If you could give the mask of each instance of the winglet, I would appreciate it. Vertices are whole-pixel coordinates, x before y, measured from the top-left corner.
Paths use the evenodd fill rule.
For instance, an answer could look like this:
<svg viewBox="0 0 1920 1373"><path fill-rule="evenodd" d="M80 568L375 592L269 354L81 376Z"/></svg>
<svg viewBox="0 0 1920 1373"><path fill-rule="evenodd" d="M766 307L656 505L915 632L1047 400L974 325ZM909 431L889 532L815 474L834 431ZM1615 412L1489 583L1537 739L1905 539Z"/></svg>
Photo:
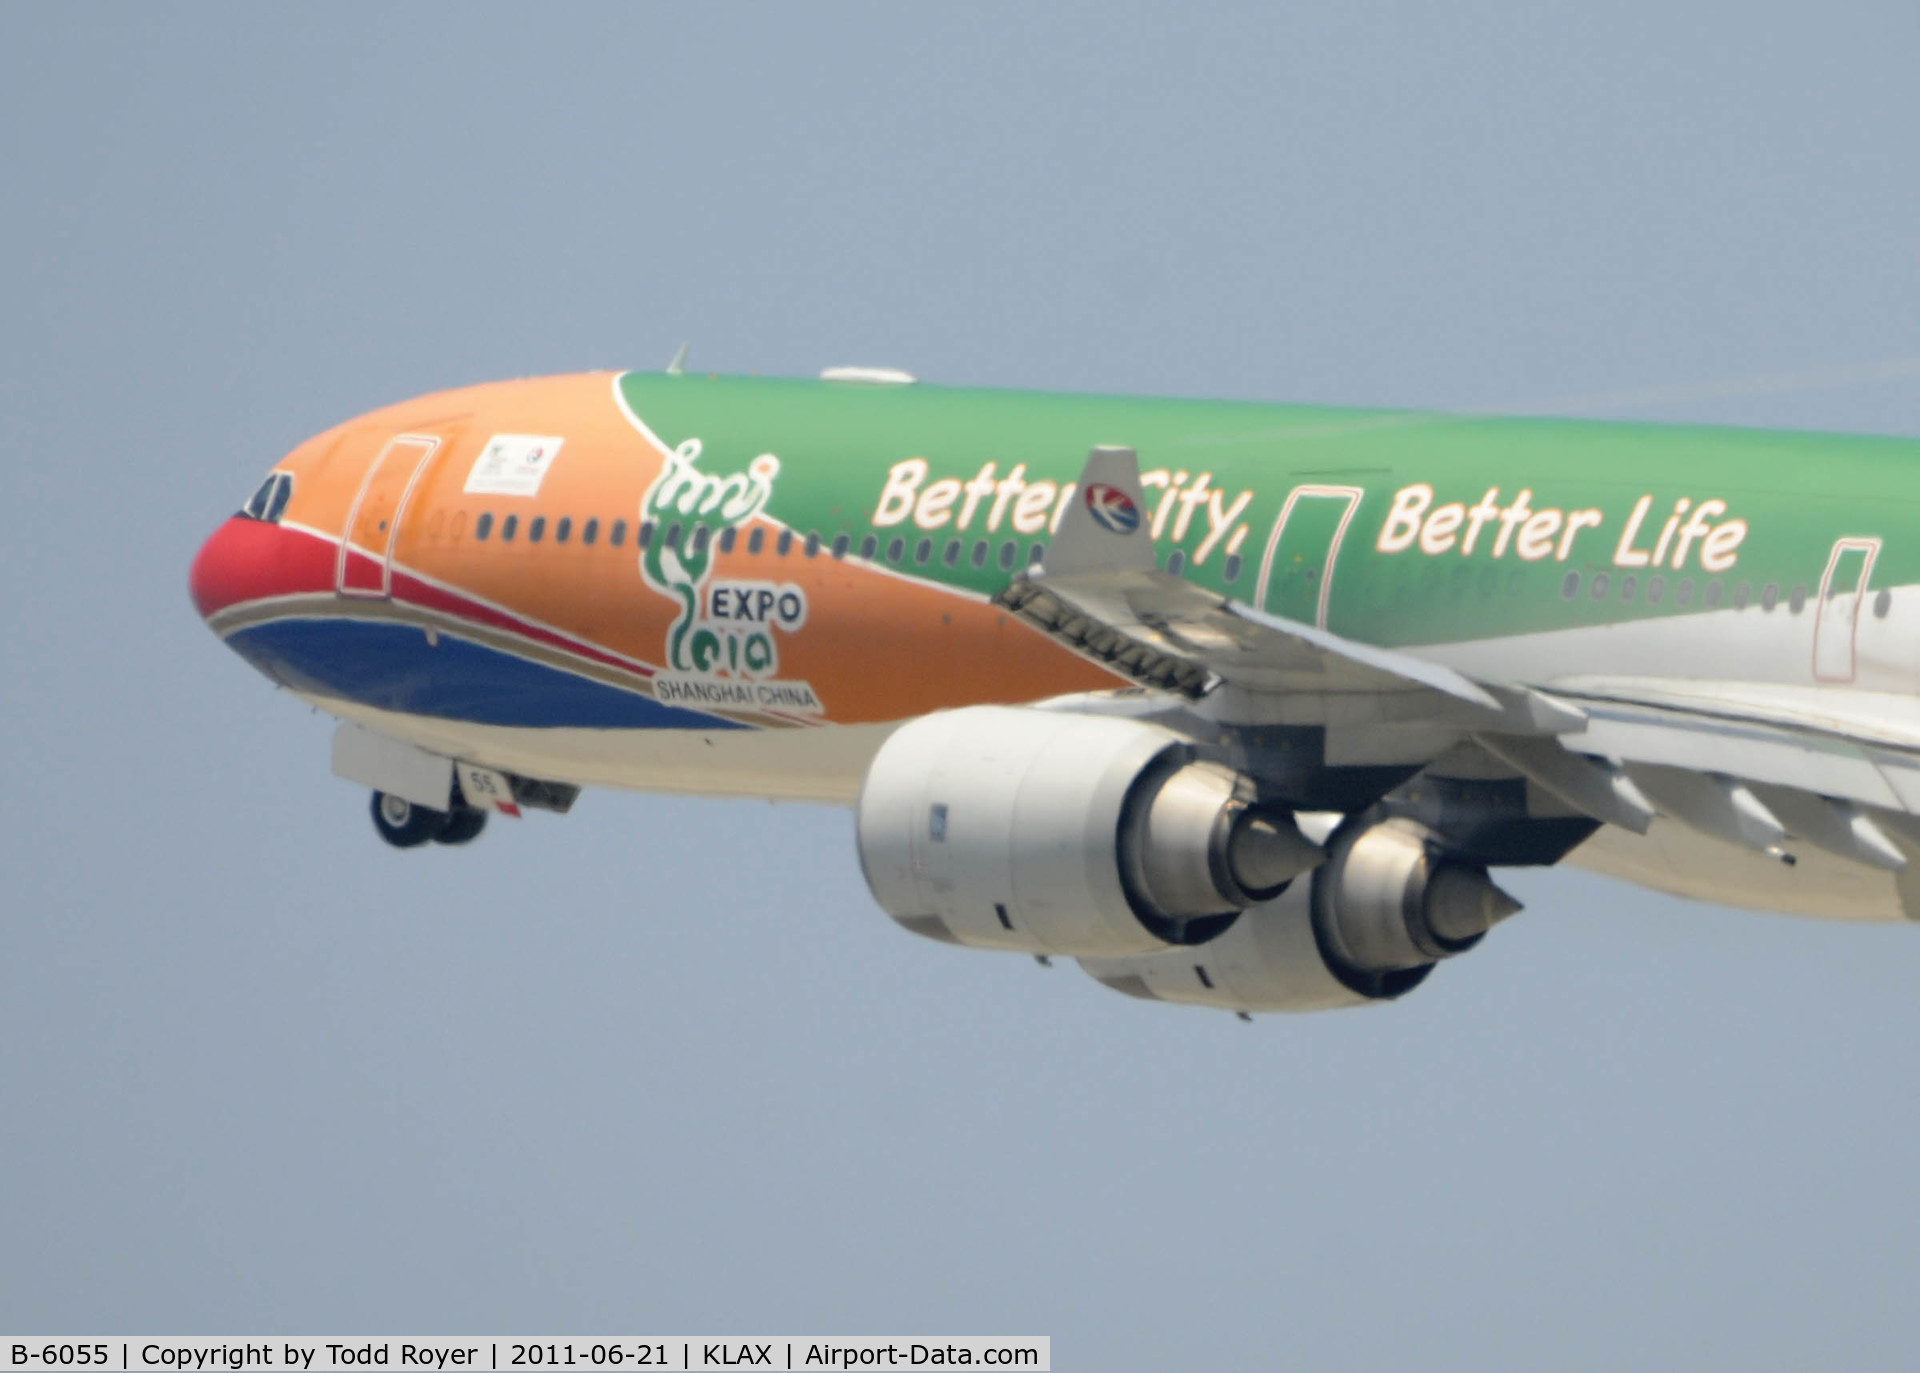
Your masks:
<svg viewBox="0 0 1920 1373"><path fill-rule="evenodd" d="M688 356L689 344L683 341L679 347L665 370L667 376L680 376L684 374L684 364Z"/></svg>
<svg viewBox="0 0 1920 1373"><path fill-rule="evenodd" d="M1044 576L1057 576L1120 571L1147 571L1156 568L1150 521L1140 483L1136 453L1128 447L1096 446L1090 452L1080 478L1044 560Z"/></svg>

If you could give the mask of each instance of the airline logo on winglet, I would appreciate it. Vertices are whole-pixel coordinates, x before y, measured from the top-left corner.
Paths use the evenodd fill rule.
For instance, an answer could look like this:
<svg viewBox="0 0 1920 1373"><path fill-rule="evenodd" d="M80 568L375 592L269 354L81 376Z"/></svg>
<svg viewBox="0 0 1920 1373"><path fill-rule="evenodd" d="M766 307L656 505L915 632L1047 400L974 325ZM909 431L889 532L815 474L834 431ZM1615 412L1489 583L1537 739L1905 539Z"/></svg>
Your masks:
<svg viewBox="0 0 1920 1373"><path fill-rule="evenodd" d="M1137 530L1141 522L1140 512L1134 500L1122 489L1103 483L1091 483L1084 492L1086 506L1097 524L1110 533L1128 536Z"/></svg>

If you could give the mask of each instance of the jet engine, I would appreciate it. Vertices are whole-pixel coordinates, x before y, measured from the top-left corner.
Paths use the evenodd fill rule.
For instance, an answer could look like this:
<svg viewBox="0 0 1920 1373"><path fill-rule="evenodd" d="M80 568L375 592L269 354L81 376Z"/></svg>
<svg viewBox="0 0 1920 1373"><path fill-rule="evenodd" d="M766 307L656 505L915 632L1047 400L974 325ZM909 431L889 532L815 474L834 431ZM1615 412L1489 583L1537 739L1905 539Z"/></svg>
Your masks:
<svg viewBox="0 0 1920 1373"><path fill-rule="evenodd" d="M1346 983L1366 995L1398 995L1387 989L1408 970L1421 969L1471 948L1497 922L1519 911L1520 904L1492 882L1484 868L1450 859L1436 832L1409 818L1393 818L1337 831L1331 842L1331 859L1313 891L1315 927L1330 966Z"/></svg>
<svg viewBox="0 0 1920 1373"><path fill-rule="evenodd" d="M1473 947L1493 924L1517 911L1520 905L1491 882L1484 869L1450 858L1432 830L1404 818L1347 823L1328 842L1329 859L1311 878L1246 911L1232 927L1203 947L1131 957L1081 959L1082 968L1109 988L1134 996L1241 1011L1310 1011L1397 997L1422 982L1437 962Z"/></svg>
<svg viewBox="0 0 1920 1373"><path fill-rule="evenodd" d="M1133 720L1026 708L974 707L915 719L892 734L870 765L857 806L858 851L869 886L883 910L912 932L967 946L1080 956L1114 956L1203 943L1227 930L1245 907L1277 895L1295 876L1322 861L1322 851L1297 830L1287 809L1259 804L1251 780L1217 764L1197 760L1192 746L1170 730Z"/></svg>

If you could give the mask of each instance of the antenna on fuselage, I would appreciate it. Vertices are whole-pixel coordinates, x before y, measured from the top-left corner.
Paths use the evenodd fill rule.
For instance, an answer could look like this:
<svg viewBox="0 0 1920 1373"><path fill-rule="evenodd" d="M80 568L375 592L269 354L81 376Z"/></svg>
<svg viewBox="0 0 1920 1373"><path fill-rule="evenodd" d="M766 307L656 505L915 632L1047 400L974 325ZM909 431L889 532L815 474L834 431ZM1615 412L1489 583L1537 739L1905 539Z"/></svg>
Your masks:
<svg viewBox="0 0 1920 1373"><path fill-rule="evenodd" d="M684 374L684 365L688 354L689 344L683 341L678 348L665 370L668 376L679 376Z"/></svg>

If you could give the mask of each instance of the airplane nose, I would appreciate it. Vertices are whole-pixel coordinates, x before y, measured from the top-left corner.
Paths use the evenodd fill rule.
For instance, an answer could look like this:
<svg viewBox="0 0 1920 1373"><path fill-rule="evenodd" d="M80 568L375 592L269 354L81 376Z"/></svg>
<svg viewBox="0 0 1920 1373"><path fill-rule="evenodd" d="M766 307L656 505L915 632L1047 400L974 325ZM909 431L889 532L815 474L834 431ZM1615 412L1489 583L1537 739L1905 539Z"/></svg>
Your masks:
<svg viewBox="0 0 1920 1373"><path fill-rule="evenodd" d="M192 562L189 577L189 590L192 600L203 619L209 618L219 610L241 598L240 578L245 574L237 546L241 541L232 530L238 520L229 520L204 542Z"/></svg>
<svg viewBox="0 0 1920 1373"><path fill-rule="evenodd" d="M192 562L189 577L189 594L203 619L209 619L225 609L247 601L302 588L288 585L286 537L279 526L237 515L224 523L205 541Z"/></svg>

